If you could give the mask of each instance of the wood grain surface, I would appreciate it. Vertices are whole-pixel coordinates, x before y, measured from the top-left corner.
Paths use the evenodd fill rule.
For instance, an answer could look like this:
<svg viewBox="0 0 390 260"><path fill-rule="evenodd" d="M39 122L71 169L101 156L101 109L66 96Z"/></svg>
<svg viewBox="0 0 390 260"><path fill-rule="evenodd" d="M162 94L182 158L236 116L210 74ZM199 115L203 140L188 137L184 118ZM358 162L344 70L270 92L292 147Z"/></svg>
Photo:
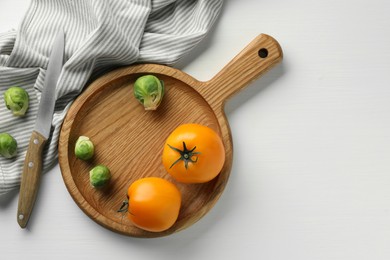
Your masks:
<svg viewBox="0 0 390 260"><path fill-rule="evenodd" d="M42 173L42 152L47 140L46 138L39 133L34 130L30 138L29 144L24 163L22 176L20 188L20 192L18 202L17 217L17 221L21 228L25 228L26 227L32 212L35 202L40 184L40 181Z"/></svg>
<svg viewBox="0 0 390 260"><path fill-rule="evenodd" d="M167 66L152 64L140 64L115 70L94 81L72 105L66 117L62 127L59 145L59 161L63 178L68 190L79 207L91 218L99 224L113 231L136 237L153 237L169 235L192 225L207 213L215 204L225 188L231 171L233 154L232 139L228 123L224 114L224 102L232 95L247 85L282 60L282 52L278 43L269 35L259 35L212 79L206 82L201 82L179 70ZM185 123L198 123L211 127L223 138L226 154L226 162L220 174L212 181L202 184L182 184L174 181L165 171L161 161L161 156L165 140L176 127ZM133 181L146 176L158 176L169 180L177 185L182 194L182 207L177 221L173 227L166 231L157 233L148 232L135 227L124 214L117 211L126 197L127 188ZM138 77L147 74L153 74L165 82L165 96L159 108L155 111L145 111L133 96L133 84ZM89 182L89 171L95 164L104 164L109 167L112 173L112 179L108 186L101 190L92 188ZM74 145L80 135L88 136L95 144L95 156L90 162L81 161L74 156Z"/></svg>

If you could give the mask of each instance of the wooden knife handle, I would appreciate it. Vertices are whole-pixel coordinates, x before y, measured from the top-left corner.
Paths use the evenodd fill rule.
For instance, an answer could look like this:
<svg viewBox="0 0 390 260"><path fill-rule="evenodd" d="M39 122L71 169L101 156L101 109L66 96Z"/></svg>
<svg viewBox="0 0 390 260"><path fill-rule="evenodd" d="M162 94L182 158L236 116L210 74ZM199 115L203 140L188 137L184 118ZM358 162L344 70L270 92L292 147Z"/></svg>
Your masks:
<svg viewBox="0 0 390 260"><path fill-rule="evenodd" d="M41 174L42 170L42 152L45 145L47 139L39 133L33 130L29 143L28 149L26 155L21 181L20 191L18 204L17 217L17 221L21 228L25 228L29 219L36 199L37 193L39 187Z"/></svg>

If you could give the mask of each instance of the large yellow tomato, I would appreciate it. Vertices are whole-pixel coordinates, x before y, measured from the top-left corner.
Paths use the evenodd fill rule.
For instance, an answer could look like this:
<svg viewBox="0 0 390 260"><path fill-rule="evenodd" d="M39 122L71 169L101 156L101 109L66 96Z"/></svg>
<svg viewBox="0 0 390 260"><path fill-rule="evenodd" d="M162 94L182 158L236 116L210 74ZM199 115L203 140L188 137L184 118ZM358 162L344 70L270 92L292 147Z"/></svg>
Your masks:
<svg viewBox="0 0 390 260"><path fill-rule="evenodd" d="M213 130L206 126L198 124L183 124L176 128L168 137L164 146L162 158L164 167L170 175L180 182L187 183L202 183L207 182L215 178L220 173L225 161L225 150L221 137Z"/></svg>
<svg viewBox="0 0 390 260"><path fill-rule="evenodd" d="M128 213L127 215L134 225L142 229L153 232L160 232L169 229L176 221L178 217L181 205L181 193L174 184L164 179L156 177L148 177L146 178L142 178L137 180L130 185L128 189Z"/></svg>

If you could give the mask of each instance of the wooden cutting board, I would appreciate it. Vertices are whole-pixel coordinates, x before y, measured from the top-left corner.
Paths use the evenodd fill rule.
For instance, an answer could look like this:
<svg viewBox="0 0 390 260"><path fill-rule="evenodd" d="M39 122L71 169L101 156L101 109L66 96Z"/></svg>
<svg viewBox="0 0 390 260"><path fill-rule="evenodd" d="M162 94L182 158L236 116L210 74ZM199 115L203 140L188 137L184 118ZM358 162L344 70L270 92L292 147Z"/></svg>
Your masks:
<svg viewBox="0 0 390 260"><path fill-rule="evenodd" d="M282 60L282 51L280 45L270 36L262 34L257 37L214 77L206 82L201 82L180 70L161 65L151 64L143 64L120 68L105 75L90 84L71 106L63 123L59 143L59 162L63 178L67 188L76 203L91 219L110 230L134 237L152 237L165 236L189 227L205 215L217 202L227 183L232 166L233 147L231 133L224 111L224 105L227 99ZM187 123L198 123L212 128L222 137L226 152L226 162L220 174L212 181L202 184L184 184L176 182L166 172L162 164L162 152L165 140L176 127ZM128 186L138 178L156 176L164 178L176 184L182 194L182 207L177 222L167 231L155 233L142 230L134 226L123 213L117 212L126 196ZM165 82L165 97L156 111L145 111L143 107L133 96L133 84L138 77L147 74L153 74ZM89 182L89 170L97 164L105 164L110 168L112 175L111 183L102 190L92 188ZM82 135L87 136L95 143L95 155L92 161L87 162L77 159L74 154L75 141Z"/></svg>

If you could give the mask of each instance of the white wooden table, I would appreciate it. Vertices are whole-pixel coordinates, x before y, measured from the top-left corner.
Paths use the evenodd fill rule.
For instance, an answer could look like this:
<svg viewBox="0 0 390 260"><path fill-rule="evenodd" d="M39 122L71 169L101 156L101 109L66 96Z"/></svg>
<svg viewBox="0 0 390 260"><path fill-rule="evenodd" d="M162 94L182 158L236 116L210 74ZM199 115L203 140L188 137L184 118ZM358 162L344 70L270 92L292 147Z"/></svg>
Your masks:
<svg viewBox="0 0 390 260"><path fill-rule="evenodd" d="M269 33L279 41L284 51L283 63L233 98L227 105L226 110L234 140L234 163L229 183L217 205L200 221L191 227L172 236L156 239L138 239L119 235L101 227L86 216L72 200L63 182L58 165L43 177L40 192L28 229L21 230L16 222L17 191L0 199L0 259L159 259L203 259L336 260L390 259L390 2L382 0L361 1L345 0L290 1L286 0L226 0L221 17L207 38L176 66L200 80L207 80L220 70L229 60L259 33ZM0 31L16 28L29 4L29 0L0 0Z"/></svg>

